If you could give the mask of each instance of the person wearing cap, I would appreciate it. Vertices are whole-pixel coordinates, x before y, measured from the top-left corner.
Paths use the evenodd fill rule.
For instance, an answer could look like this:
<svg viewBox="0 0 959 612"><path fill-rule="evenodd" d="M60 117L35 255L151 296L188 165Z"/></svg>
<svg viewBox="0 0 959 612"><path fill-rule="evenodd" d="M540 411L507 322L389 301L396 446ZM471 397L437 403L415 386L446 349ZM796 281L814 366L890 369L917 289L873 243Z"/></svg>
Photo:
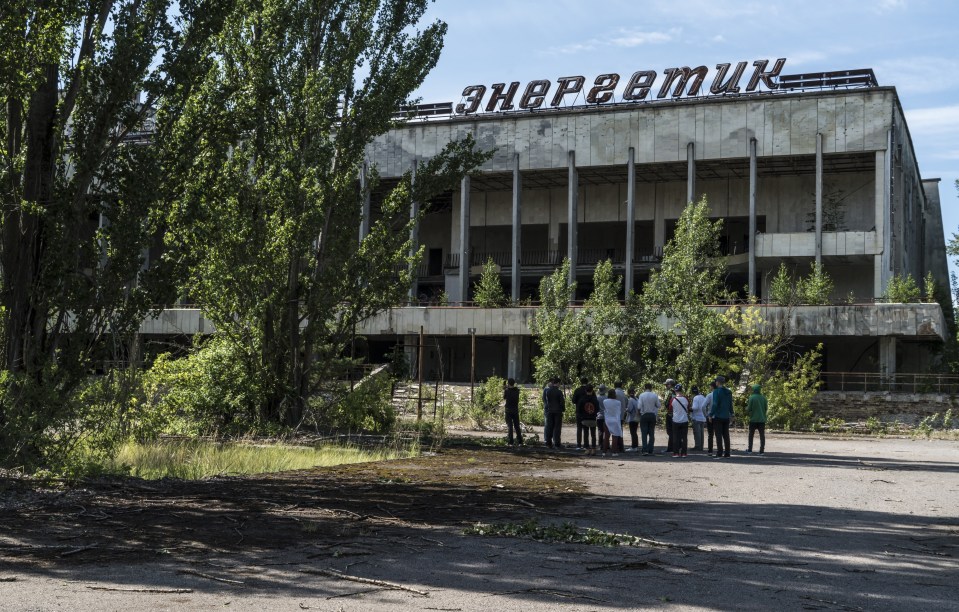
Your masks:
<svg viewBox="0 0 959 612"><path fill-rule="evenodd" d="M642 440L642 455L647 456L654 454L655 428L658 414L661 404L659 396L653 392L651 383L644 384L644 391L638 398L640 417L640 424Z"/></svg>
<svg viewBox="0 0 959 612"><path fill-rule="evenodd" d="M694 437L694 451L701 452L704 450L703 445L704 441L703 438L704 428L706 424L706 412L704 409L706 405L706 397L702 394L697 386L692 387L692 398L691 421Z"/></svg>
<svg viewBox="0 0 959 612"><path fill-rule="evenodd" d="M674 389L676 382L674 379L670 378L665 381L666 393L663 403L665 407L665 429L667 436L667 448L661 452L664 454L675 452L674 446L672 413L671 406L671 401L674 395Z"/></svg>
<svg viewBox="0 0 959 612"><path fill-rule="evenodd" d="M682 384L676 384L674 388L674 395L670 401L669 406L672 412L672 419L674 431L673 436L673 457L686 457L687 455L690 402L689 398L684 395Z"/></svg>
<svg viewBox="0 0 959 612"><path fill-rule="evenodd" d="M764 456L765 440L765 429L767 418L768 405L766 397L761 392L761 386L757 384L752 387L752 392L747 401L747 411L749 415L749 432L747 453L752 453L754 436L755 431L759 431L760 445L759 454Z"/></svg>
<svg viewBox="0 0 959 612"><path fill-rule="evenodd" d="M718 375L715 382L717 386L713 393L712 403L710 413L713 423L717 447L716 458L730 457L730 423L733 413L733 401L731 391L725 387L726 378Z"/></svg>

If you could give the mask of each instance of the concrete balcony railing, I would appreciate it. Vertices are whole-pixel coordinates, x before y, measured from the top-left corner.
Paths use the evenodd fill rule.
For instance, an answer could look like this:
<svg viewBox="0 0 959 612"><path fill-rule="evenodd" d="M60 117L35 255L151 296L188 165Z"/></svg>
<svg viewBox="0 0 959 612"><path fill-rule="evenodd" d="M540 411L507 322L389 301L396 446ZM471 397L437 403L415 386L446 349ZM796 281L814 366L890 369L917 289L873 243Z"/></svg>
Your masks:
<svg viewBox="0 0 959 612"><path fill-rule="evenodd" d="M756 257L815 257L815 232L800 232L798 233L775 233L757 234L756 239ZM881 254L875 231L845 231L843 232L823 232L822 244L823 256L872 256Z"/></svg>

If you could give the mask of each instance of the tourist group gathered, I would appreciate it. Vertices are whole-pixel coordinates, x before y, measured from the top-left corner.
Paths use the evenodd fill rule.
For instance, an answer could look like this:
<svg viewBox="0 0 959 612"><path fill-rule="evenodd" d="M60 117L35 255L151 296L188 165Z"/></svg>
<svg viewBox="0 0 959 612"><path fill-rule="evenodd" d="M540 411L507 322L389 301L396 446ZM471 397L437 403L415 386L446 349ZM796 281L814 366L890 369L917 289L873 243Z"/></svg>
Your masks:
<svg viewBox="0 0 959 612"><path fill-rule="evenodd" d="M585 451L587 455L617 456L621 453L636 453L642 456L654 456L657 426L663 426L667 443L660 453L679 458L687 457L690 450L717 458L730 458L730 424L733 417L733 396L723 376L717 376L706 390L693 386L687 391L683 385L672 379L666 380L663 395L654 391L650 382L638 396L635 388L624 389L623 383L617 382L611 388L603 384L595 385L584 378L569 399L575 408L576 451ZM563 449L562 433L567 404L559 379L552 379L543 391L544 441L548 449ZM747 453L752 453L755 435L759 434L758 455L765 454L765 426L767 418L767 401L759 385L754 385L747 401L749 428ZM520 391L511 377L504 388L505 412L508 432L507 443L516 449L524 444L519 415ZM625 445L625 433L628 429L630 446ZM692 445L690 449L690 429L692 433Z"/></svg>

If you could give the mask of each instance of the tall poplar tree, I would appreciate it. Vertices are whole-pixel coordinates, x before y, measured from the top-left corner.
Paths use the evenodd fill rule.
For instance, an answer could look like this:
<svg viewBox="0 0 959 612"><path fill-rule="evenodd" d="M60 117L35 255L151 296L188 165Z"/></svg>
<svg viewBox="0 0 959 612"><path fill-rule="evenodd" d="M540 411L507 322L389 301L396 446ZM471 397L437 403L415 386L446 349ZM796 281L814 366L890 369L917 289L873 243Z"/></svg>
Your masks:
<svg viewBox="0 0 959 612"><path fill-rule="evenodd" d="M182 266L184 291L204 310L260 392L253 409L259 421L297 426L325 382L335 376L355 322L399 302L408 291L410 205L414 201L424 204L436 193L452 188L459 178L486 158L474 152L472 139L452 144L436 158L421 161L414 177L409 171L394 188L379 184L383 199L369 235L357 246L362 201L356 182L367 144L396 124L395 114L438 61L447 26L439 21L417 30L429 0L237 0L237 8L216 40L210 69L194 92L174 134L183 188L169 213L168 257Z"/></svg>

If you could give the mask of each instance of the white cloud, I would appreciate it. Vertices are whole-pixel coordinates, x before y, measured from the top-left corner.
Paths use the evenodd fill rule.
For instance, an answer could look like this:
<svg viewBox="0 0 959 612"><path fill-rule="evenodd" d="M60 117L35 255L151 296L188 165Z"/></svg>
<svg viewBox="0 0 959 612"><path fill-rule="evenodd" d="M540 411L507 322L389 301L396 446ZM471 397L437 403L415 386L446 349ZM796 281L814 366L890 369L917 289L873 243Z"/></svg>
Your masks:
<svg viewBox="0 0 959 612"><path fill-rule="evenodd" d="M892 11L906 8L907 4L906 0L879 0L873 9L880 14Z"/></svg>
<svg viewBox="0 0 959 612"><path fill-rule="evenodd" d="M905 111L906 122L912 134L925 134L936 136L959 133L959 104L953 105L909 110Z"/></svg>
<svg viewBox="0 0 959 612"><path fill-rule="evenodd" d="M620 47L630 48L643 45L671 42L678 36L681 30L674 28L664 32L655 31L647 32L632 30L621 30L620 34L610 40L611 44Z"/></svg>
<svg viewBox="0 0 959 612"><path fill-rule="evenodd" d="M905 92L909 94L927 94L948 91L956 88L955 80L951 78L959 69L959 61L953 58L930 56L911 57L883 60L875 63L874 68L880 85L895 85L900 92Z"/></svg>

